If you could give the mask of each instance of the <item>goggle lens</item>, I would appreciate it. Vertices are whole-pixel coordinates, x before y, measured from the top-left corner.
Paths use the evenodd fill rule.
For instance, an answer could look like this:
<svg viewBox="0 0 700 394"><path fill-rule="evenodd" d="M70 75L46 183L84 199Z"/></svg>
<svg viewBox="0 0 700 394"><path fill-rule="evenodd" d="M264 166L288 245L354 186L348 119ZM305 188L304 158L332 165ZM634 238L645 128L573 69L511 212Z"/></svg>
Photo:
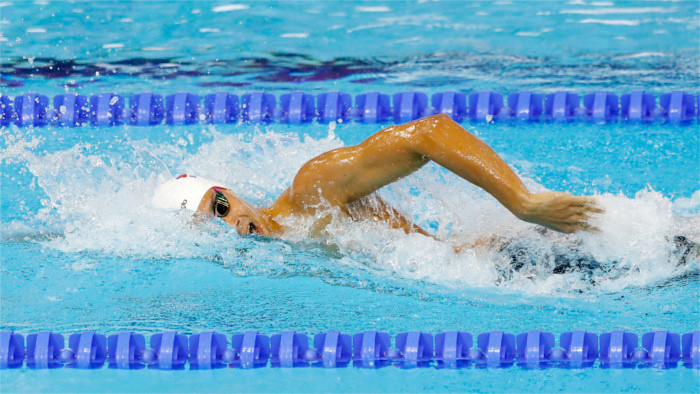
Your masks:
<svg viewBox="0 0 700 394"><path fill-rule="evenodd" d="M214 188L216 195L213 208L214 216L218 217L222 217L226 216L229 212L229 203L224 194L220 192L217 188Z"/></svg>

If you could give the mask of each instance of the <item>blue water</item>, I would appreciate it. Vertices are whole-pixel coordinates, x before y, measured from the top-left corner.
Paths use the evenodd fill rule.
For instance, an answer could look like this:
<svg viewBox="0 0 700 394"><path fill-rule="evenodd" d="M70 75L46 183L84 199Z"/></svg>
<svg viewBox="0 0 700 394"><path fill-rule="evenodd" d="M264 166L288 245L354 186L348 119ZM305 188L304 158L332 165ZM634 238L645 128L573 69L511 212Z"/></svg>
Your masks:
<svg viewBox="0 0 700 394"><path fill-rule="evenodd" d="M212 329L227 335L253 329L270 334L289 329L312 334L332 329L352 333L373 329L396 333L412 329L435 333L456 328L476 334L496 328L517 334L538 328L559 334L570 329L651 331L660 328L682 333L700 328L698 259L680 265L672 257L669 236L683 234L700 241L700 138L697 126L600 124L464 124L508 161L532 190L554 189L599 197L608 214L598 221L602 233L543 237L533 226L519 222L485 193L432 164L381 192L383 197L432 233L457 243L490 234L521 239L538 263L510 273L504 253L455 253L450 243L399 233L372 223L335 222L328 240L306 241L304 221L284 241L243 238L216 221L191 225L188 218L159 211L148 205L153 188L168 174L188 172L224 182L258 206L271 203L304 161L328 149L357 143L382 126L356 124L287 126L222 125L218 126L3 129L0 144L2 239L0 328L26 334L47 329L66 334L90 329L109 334L129 329L149 335L166 329L188 334ZM276 94L291 90L398 91L417 88L424 91L492 89L504 93L525 88L545 92L566 88L583 94L602 88L619 93L642 88L658 94L676 89L698 91L698 2L538 2L536 8L519 2L325 3L240 3L221 9L227 3L1 3L2 94L116 91L125 94L142 91L207 93L225 90L237 94L261 88ZM582 391L698 392L698 372L682 367L670 370L525 370L517 367L502 370L470 369L290 370L143 371L15 370L0 373L1 391ZM575 245L602 264L555 275L551 254L561 245Z"/></svg>

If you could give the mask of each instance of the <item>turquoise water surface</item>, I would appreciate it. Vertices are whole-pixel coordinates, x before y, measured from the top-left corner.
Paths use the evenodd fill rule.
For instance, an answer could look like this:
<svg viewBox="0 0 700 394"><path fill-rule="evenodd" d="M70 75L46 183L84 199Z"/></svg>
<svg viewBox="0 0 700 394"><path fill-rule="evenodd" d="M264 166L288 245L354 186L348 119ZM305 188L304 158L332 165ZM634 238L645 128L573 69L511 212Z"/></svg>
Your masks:
<svg viewBox="0 0 700 394"><path fill-rule="evenodd" d="M374 329L394 334L414 329L434 333L458 328L476 334L498 328L515 334L539 328L556 334L578 328L600 333L621 328L640 334L662 328L683 334L700 328L698 258L679 264L670 239L679 234L700 241L700 138L697 123L681 126L666 124L522 123L462 124L493 147L520 174L531 190L551 189L598 196L607 214L598 221L599 234L550 235L519 221L485 193L433 164L379 192L381 196L444 242L398 232L374 223L335 221L326 240L307 240L308 222L293 222L296 231L281 240L242 237L216 220L192 225L188 217L161 211L149 205L153 189L167 176L186 172L221 181L255 205L271 204L306 160L329 149L356 144L383 126L354 124L157 126L2 128L0 142L1 200L0 329L28 334L49 329L65 335L91 329L108 335L129 329L147 335L170 329L189 334L212 329L230 336L254 328L268 335L292 329L311 335L333 329L350 334ZM125 95L145 91L167 94L185 90L201 95L224 90L238 95L261 89L277 95L298 89L315 94L335 89L354 94L375 90L392 93L413 89L433 93L445 90L510 92L527 89L543 93L566 89L582 94L604 89L620 94L642 88L657 95L679 89L698 93L698 2L516 2L199 2L24 2L0 3L2 95L117 92ZM4 370L0 375L1 391L500 391L585 391L698 392L698 371L682 367L670 369L465 369L279 369L192 371L49 370ZM487 235L518 239L535 263L513 270L508 252L454 252L453 245ZM557 253L573 258L586 253L600 264L556 271Z"/></svg>

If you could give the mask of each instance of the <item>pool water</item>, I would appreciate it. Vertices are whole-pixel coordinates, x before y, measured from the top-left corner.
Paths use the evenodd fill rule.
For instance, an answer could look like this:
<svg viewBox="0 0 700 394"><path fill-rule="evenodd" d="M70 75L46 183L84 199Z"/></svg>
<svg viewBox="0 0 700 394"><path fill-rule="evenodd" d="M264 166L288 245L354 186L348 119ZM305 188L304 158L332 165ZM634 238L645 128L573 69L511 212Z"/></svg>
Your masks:
<svg viewBox="0 0 700 394"><path fill-rule="evenodd" d="M379 192L382 197L445 242L407 234L372 223L335 220L326 239L308 240L308 222L295 221L296 230L281 240L241 236L214 219L193 224L189 216L160 211L149 204L153 189L167 177L185 172L222 181L255 205L270 204L289 184L300 164L326 150L358 143L383 125L345 124L173 126L92 128L3 128L0 142L1 200L0 328L27 334L48 329L66 335L88 329L108 334L126 330L149 334L171 329L187 335L209 329L230 335L254 328L268 335L291 329L311 335L332 329L351 334L368 330L437 332L458 329L476 334L498 328L515 334L538 328L557 334L579 328L599 333L620 328L640 334L660 328L683 334L700 328L699 259L680 264L673 252L673 235L700 240L700 137L696 123L682 127L668 124L498 123L462 125L493 147L518 172L532 191L551 189L598 196L607 214L597 220L599 234L543 234L534 226L518 221L489 195L433 164ZM202 95L224 90L236 94L262 89L272 93L339 90L351 93L490 89L504 93L526 88L544 93L566 88L581 94L605 88L619 94L640 88L658 94L677 89L698 91L698 2L537 2L537 8L518 2L323 3L156 3L1 3L2 93L13 96L35 91L43 94L153 91L163 95L184 90ZM441 370L433 368L406 370L391 367L379 369L227 369L210 371L8 370L0 372L1 391L589 391L698 392L698 371L682 367L669 370L640 369L528 370L522 368ZM454 251L454 246L488 235L517 239L534 262L514 271L505 252ZM584 253L600 263L557 272L556 254L574 258Z"/></svg>

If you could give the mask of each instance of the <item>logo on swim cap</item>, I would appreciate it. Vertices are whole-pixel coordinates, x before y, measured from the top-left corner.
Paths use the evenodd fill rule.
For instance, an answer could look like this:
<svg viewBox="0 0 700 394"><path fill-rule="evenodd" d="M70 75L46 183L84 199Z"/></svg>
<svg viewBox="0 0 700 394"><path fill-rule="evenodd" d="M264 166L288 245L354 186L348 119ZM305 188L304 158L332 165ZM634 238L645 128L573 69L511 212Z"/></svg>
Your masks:
<svg viewBox="0 0 700 394"><path fill-rule="evenodd" d="M194 211L196 210L207 191L213 187L217 187L226 188L220 184L203 178L186 174L182 174L168 181L157 188L152 199L153 204L157 207L167 209L186 209Z"/></svg>

